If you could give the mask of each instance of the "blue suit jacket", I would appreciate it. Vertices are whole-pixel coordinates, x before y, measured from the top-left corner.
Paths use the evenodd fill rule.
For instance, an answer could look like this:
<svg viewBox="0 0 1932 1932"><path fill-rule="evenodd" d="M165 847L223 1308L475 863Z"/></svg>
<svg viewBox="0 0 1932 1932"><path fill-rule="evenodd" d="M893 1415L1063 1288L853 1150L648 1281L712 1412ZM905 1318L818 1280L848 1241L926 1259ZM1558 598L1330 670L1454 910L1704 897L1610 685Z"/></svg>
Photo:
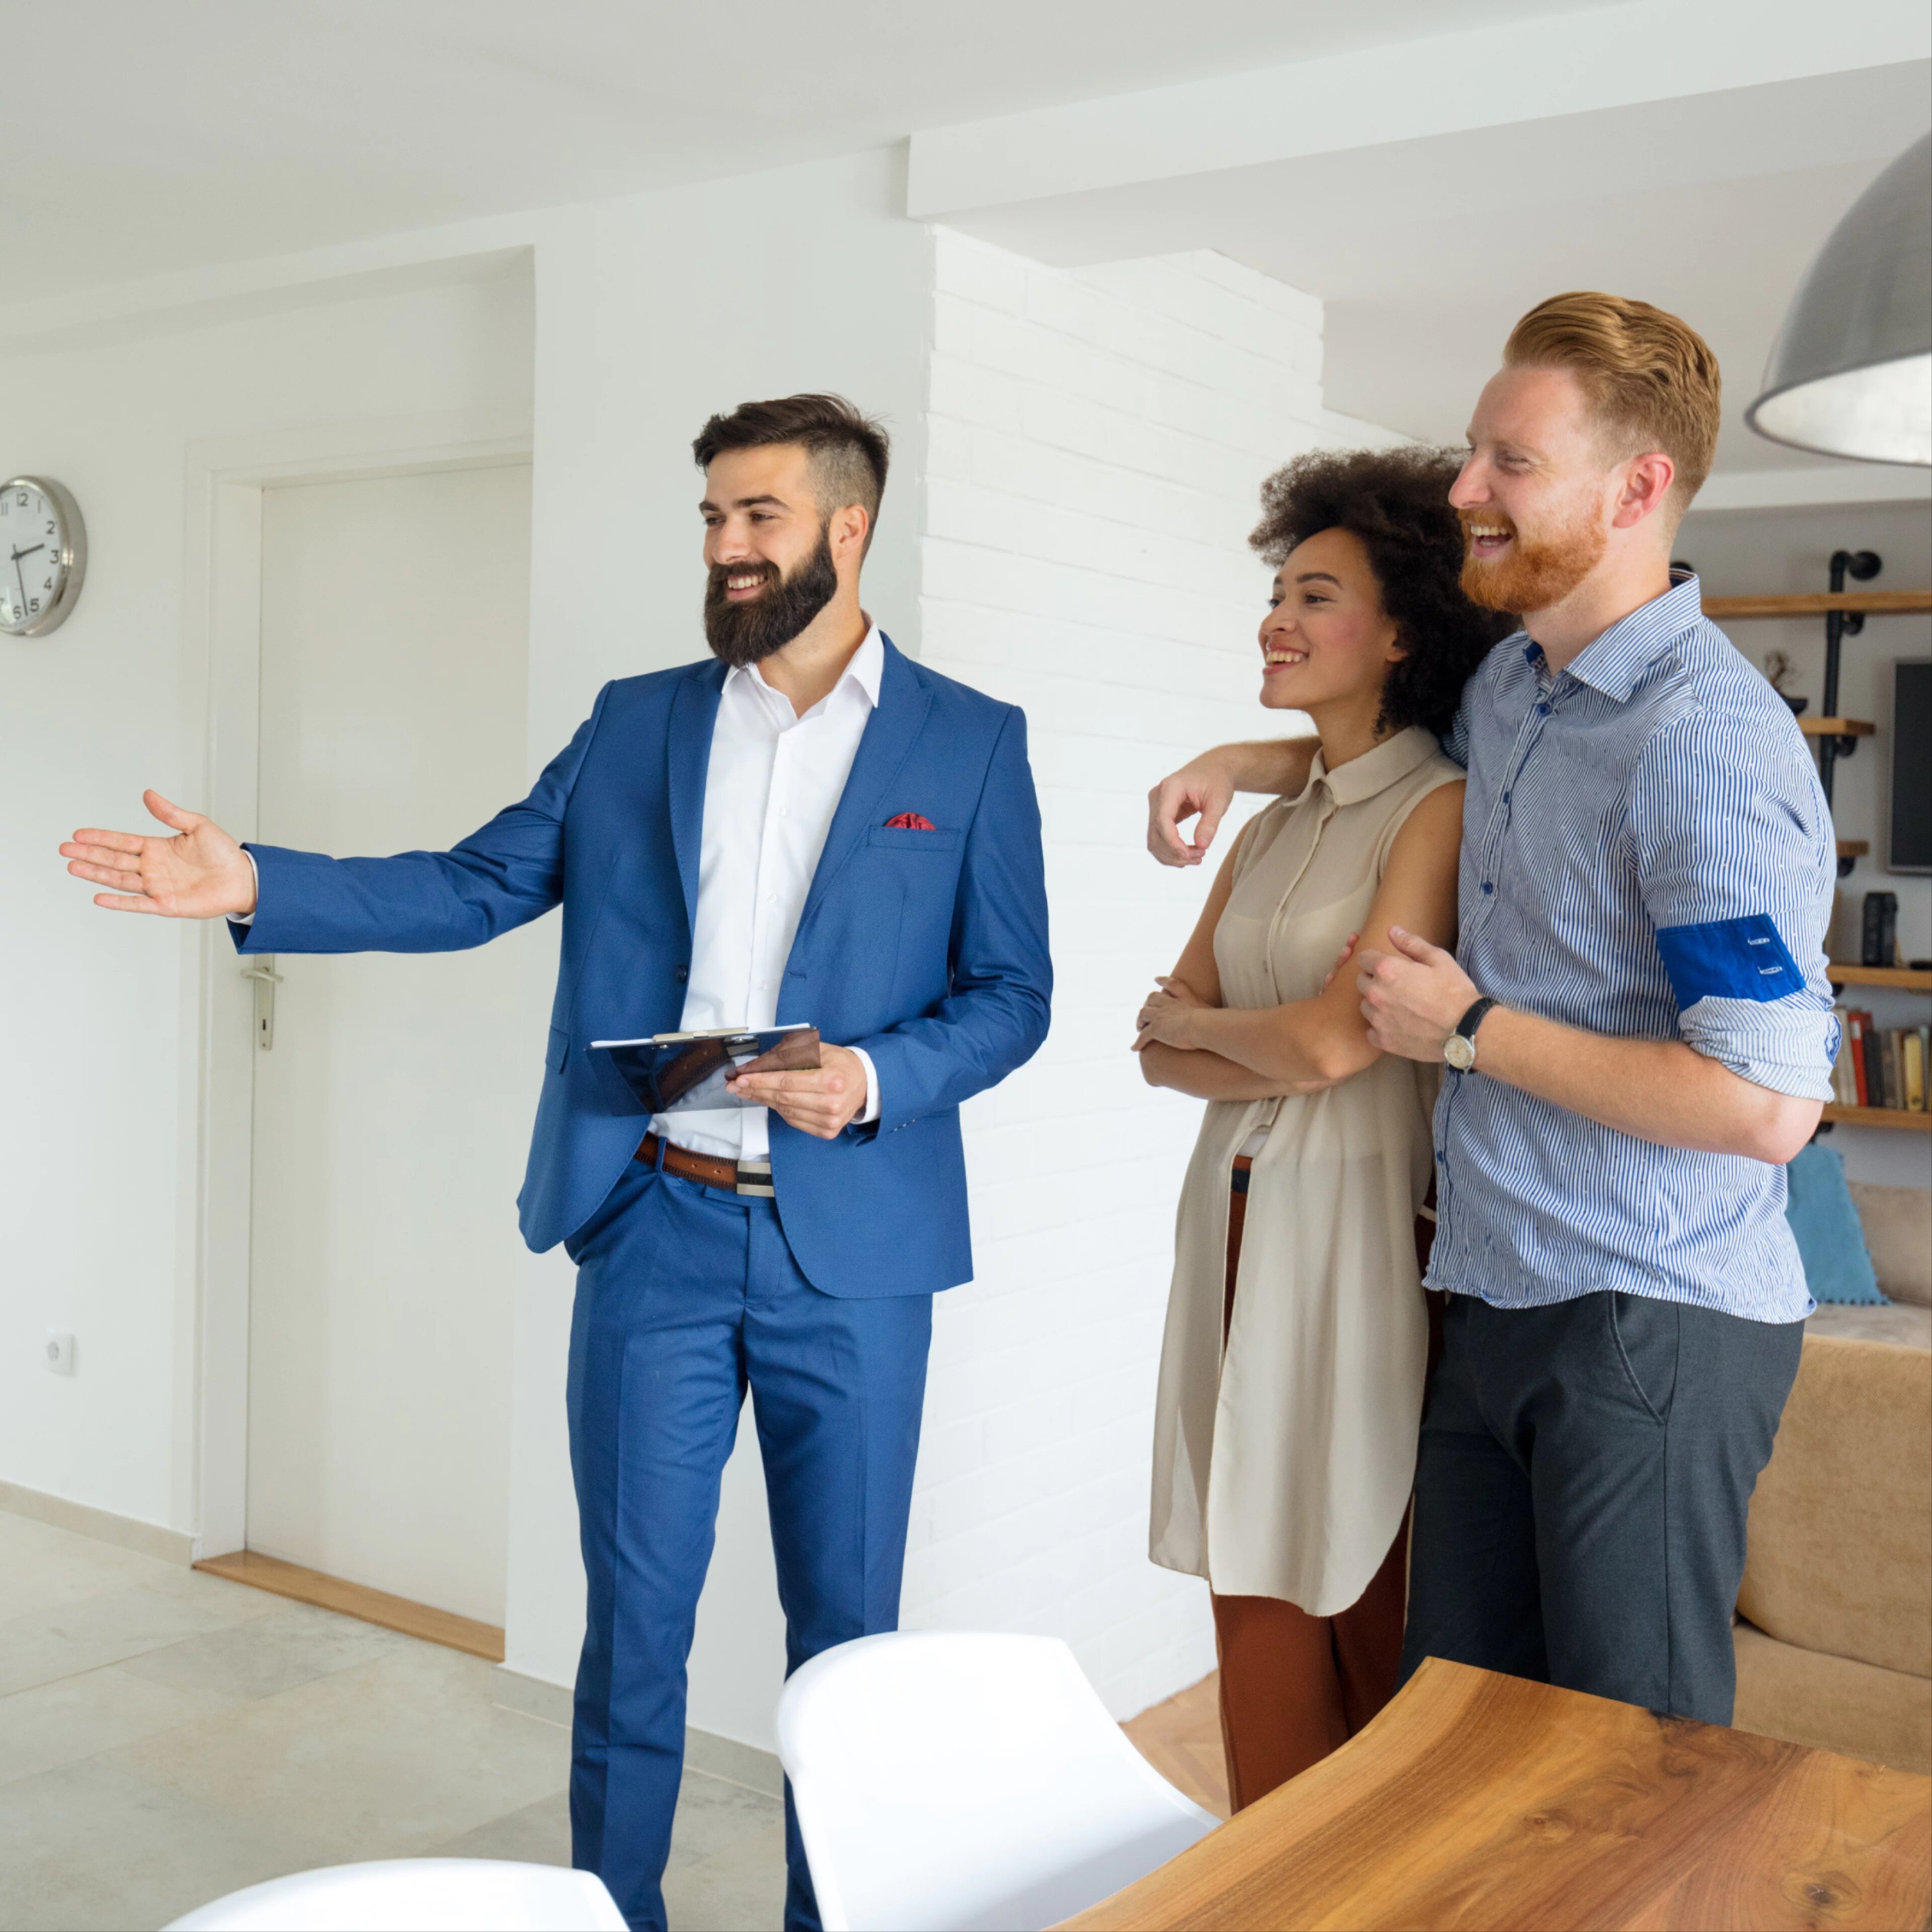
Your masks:
<svg viewBox="0 0 1932 1932"><path fill-rule="evenodd" d="M828 1042L863 1047L878 1069L882 1118L826 1142L771 1118L771 1154L780 1219L800 1268L821 1291L851 1297L934 1292L972 1274L958 1104L1028 1060L1047 1033L1052 982L1040 823L1021 711L914 664L886 640L883 680L806 902L779 994L778 1020L816 1024ZM348 859L251 845L261 878L258 914L236 941L244 952L429 952L472 947L562 904L562 955L520 1218L528 1245L548 1250L590 1218L630 1161L646 1126L640 1104L590 1040L646 1036L680 1025L690 962L709 749L725 669L712 662L613 682L529 794L448 852ZM904 812L922 814L937 830L896 830L885 820Z"/></svg>

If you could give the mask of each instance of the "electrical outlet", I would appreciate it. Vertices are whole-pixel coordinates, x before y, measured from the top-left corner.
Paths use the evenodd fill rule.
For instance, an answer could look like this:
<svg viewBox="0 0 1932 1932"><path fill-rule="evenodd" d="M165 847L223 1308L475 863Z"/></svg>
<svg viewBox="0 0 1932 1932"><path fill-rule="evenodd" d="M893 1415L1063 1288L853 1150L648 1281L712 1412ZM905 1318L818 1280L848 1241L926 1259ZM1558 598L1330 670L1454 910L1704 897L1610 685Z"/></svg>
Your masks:
<svg viewBox="0 0 1932 1932"><path fill-rule="evenodd" d="M49 1331L45 1343L45 1360L49 1370L57 1374L71 1376L75 1372L75 1338L72 1334Z"/></svg>

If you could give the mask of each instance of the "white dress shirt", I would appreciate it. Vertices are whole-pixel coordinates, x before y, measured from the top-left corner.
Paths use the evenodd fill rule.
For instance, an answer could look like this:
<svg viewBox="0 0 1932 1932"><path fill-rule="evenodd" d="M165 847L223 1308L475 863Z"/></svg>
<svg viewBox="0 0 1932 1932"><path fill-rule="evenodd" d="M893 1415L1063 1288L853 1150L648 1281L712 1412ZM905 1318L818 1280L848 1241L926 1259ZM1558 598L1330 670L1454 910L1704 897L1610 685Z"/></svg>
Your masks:
<svg viewBox="0 0 1932 1932"><path fill-rule="evenodd" d="M884 662L881 634L872 626L833 691L801 716L754 666L732 668L722 690L708 761L692 960L681 1024L682 1030L773 1026L781 981L810 886L868 719L878 700ZM692 1151L728 1159L764 1160L769 1155L768 1109L760 1107L681 1112L653 1118L653 1131ZM879 1118L878 1076L869 1056L860 1051L867 1080L866 1104L856 1118L867 1124Z"/></svg>

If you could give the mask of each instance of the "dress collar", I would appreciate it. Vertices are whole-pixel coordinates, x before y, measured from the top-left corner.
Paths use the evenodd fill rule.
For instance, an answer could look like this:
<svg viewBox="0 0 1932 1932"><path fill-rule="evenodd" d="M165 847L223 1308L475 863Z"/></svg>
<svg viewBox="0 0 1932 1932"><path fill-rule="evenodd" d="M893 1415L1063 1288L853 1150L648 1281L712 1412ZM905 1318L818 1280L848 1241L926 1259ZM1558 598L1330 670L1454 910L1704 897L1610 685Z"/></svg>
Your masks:
<svg viewBox="0 0 1932 1932"><path fill-rule="evenodd" d="M1310 788L1324 784L1338 806L1348 806L1366 800L1406 778L1441 747L1433 734L1420 727L1411 725L1330 772L1318 747L1310 769Z"/></svg>

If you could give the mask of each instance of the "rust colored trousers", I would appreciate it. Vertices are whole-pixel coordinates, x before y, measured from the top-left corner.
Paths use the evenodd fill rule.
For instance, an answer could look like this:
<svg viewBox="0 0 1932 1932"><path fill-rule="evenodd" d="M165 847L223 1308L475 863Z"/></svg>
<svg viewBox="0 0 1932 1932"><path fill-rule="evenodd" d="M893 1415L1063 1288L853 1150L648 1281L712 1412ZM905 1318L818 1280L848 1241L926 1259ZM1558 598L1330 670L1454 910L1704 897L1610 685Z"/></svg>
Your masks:
<svg viewBox="0 0 1932 1932"><path fill-rule="evenodd" d="M1409 1520L1406 1514L1390 1550L1360 1600L1335 1616L1316 1617L1282 1599L1211 1594L1218 1659L1220 1708L1231 1805L1238 1811L1315 1763L1360 1730L1389 1701L1396 1687L1406 1606ZM1249 1160L1237 1157L1230 1204L1224 1310L1224 1343L1231 1323L1244 1217ZM1419 1261L1426 1267L1434 1222L1419 1217L1416 1228ZM1437 1352L1440 1297L1431 1294L1431 1359Z"/></svg>

